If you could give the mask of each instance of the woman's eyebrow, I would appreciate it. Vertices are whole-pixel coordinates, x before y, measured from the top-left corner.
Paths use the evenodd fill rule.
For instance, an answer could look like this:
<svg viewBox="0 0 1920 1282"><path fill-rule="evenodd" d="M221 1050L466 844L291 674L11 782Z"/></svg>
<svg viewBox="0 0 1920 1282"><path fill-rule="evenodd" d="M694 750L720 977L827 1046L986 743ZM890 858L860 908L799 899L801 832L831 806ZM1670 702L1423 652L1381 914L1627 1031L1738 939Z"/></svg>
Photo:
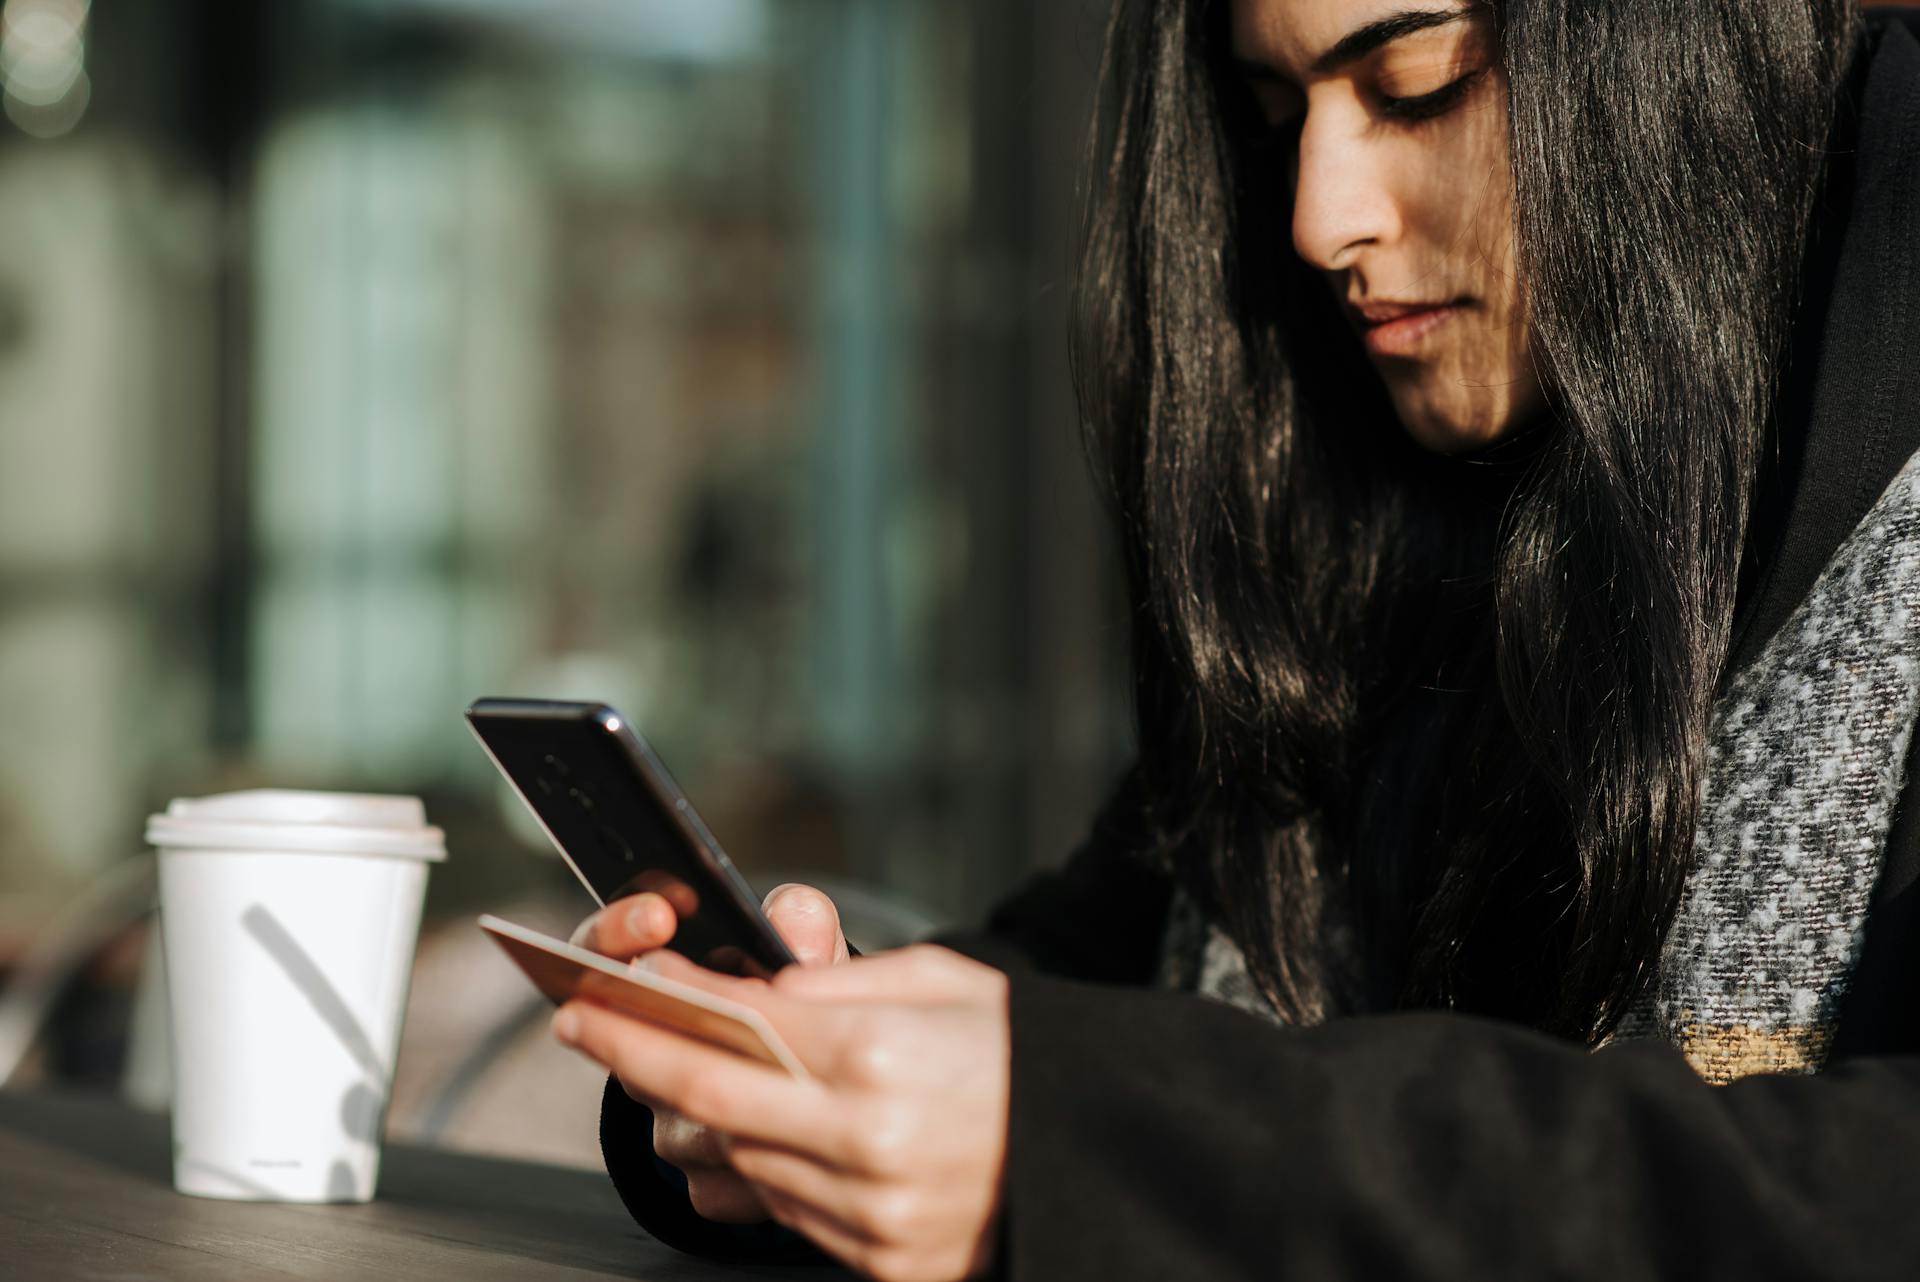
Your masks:
<svg viewBox="0 0 1920 1282"><path fill-rule="evenodd" d="M1473 16L1473 9L1458 8L1445 10L1411 10L1399 12L1367 24L1349 33L1314 60L1310 68L1315 75L1324 75L1351 63L1398 39L1419 32L1451 24Z"/></svg>
<svg viewBox="0 0 1920 1282"><path fill-rule="evenodd" d="M1408 10L1392 14L1359 27L1336 42L1312 62L1310 70L1314 76L1327 75L1362 58L1403 37L1451 24L1472 17L1475 11L1472 7L1442 10ZM1249 80L1266 81L1287 79L1283 72L1266 62L1237 53L1231 58L1235 68Z"/></svg>

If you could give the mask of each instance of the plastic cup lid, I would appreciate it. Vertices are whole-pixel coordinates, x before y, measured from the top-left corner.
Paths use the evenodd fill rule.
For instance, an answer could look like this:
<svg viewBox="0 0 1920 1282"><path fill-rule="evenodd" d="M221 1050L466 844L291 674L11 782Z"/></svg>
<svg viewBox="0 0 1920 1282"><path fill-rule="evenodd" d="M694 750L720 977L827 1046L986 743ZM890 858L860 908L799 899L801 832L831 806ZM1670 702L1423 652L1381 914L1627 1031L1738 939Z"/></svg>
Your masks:
<svg viewBox="0 0 1920 1282"><path fill-rule="evenodd" d="M426 824L424 804L417 797L262 789L171 801L165 812L148 817L146 841L160 849L277 851L407 857L431 861L445 860L445 843L442 829Z"/></svg>

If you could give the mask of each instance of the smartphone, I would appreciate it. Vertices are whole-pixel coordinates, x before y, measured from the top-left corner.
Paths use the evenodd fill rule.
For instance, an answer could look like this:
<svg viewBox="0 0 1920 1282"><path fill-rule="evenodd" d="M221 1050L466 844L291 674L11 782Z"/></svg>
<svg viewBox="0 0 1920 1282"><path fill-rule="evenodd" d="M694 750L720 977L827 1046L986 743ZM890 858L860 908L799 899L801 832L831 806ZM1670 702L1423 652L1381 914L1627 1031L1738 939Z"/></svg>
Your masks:
<svg viewBox="0 0 1920 1282"><path fill-rule="evenodd" d="M701 965L721 972L765 978L796 960L760 907L759 901L651 749L623 716L606 704L487 698L474 702L464 715L481 745L536 818L579 879L601 906L642 891L659 892L674 908L680 920L669 947Z"/></svg>

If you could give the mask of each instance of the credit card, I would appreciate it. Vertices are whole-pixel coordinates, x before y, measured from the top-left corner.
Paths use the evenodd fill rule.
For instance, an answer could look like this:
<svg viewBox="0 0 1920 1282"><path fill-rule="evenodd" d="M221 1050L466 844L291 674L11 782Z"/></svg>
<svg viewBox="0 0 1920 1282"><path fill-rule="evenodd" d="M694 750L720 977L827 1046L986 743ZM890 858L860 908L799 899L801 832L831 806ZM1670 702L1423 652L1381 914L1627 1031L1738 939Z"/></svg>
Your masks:
<svg viewBox="0 0 1920 1282"><path fill-rule="evenodd" d="M537 988L556 1004L580 997L786 1071L805 1081L810 1074L759 1011L682 983L644 971L633 970L612 959L488 914L477 922L527 975Z"/></svg>

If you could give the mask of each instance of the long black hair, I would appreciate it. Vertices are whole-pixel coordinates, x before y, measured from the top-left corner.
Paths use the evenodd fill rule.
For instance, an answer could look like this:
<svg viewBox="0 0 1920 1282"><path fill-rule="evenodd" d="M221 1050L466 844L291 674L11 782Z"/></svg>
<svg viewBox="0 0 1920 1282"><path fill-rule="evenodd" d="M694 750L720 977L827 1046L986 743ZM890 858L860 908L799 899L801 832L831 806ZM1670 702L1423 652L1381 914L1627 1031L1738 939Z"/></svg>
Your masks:
<svg viewBox="0 0 1920 1282"><path fill-rule="evenodd" d="M1072 356L1091 453L1121 533L1131 603L1139 748L1130 831L1235 938L1269 1001L1294 1021L1386 1006L1447 1006L1503 1015L1586 1041L1602 1037L1647 982L1689 866L1711 708L1726 662L1754 478L1767 440L1812 203L1855 16L1850 0L1508 0L1491 5L1507 84L1516 245L1534 357L1549 404L1540 426L1473 456L1432 455L1411 443L1315 272L1290 252L1288 193L1275 165L1246 146L1225 49L1225 0L1117 0L1091 149Z"/></svg>

